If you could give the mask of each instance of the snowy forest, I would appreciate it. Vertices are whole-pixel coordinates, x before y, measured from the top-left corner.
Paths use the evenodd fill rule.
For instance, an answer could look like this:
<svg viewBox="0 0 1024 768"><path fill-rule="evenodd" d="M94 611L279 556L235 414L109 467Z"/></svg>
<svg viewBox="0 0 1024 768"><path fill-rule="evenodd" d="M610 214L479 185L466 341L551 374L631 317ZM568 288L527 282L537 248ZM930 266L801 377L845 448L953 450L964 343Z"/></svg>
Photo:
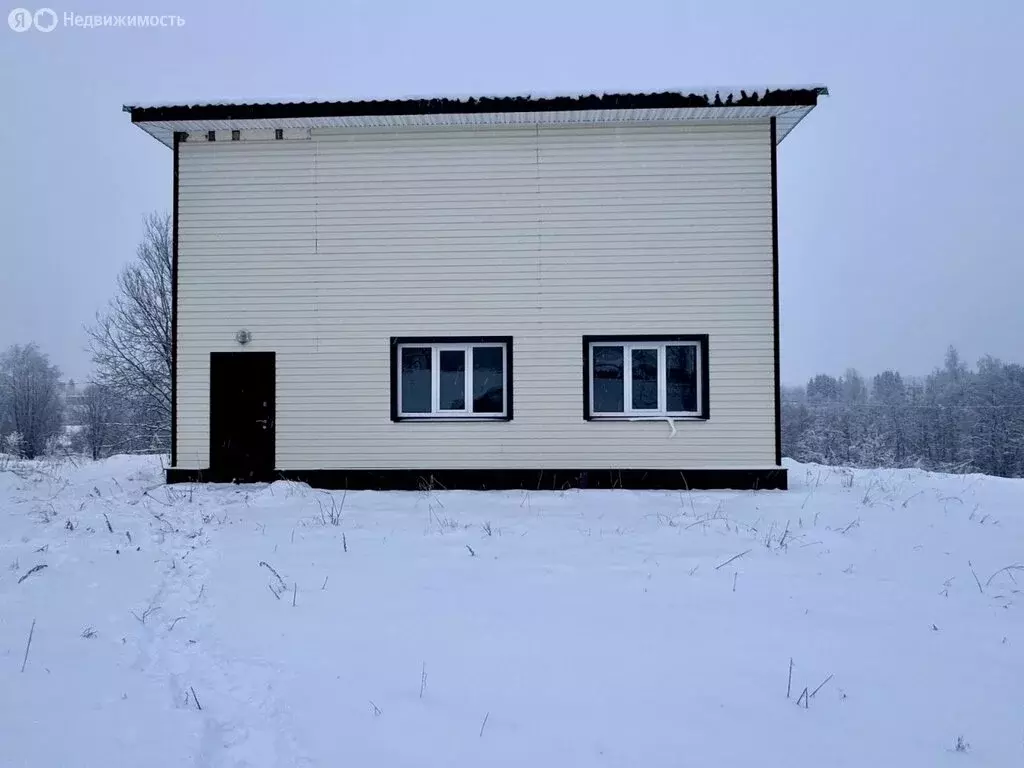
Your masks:
<svg viewBox="0 0 1024 768"><path fill-rule="evenodd" d="M783 454L799 461L865 467L913 467L946 472L976 472L1007 477L1024 477L1024 366L1006 363L992 357L983 357L972 370L951 346L942 365L923 378L909 377L888 369L868 380L852 368L839 377L819 373L803 387L782 387Z"/></svg>

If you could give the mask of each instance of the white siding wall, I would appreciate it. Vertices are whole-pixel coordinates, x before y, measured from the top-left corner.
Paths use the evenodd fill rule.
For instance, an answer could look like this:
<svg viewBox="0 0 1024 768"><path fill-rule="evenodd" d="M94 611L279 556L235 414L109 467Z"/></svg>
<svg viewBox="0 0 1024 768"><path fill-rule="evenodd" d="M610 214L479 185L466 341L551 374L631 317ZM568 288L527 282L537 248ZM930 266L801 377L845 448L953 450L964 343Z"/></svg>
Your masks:
<svg viewBox="0 0 1024 768"><path fill-rule="evenodd" d="M678 125L314 132L308 140L189 141L179 146L178 467L208 466L209 352L239 350L233 336L240 327L252 331L251 349L277 352L277 467L281 469L336 468L763 468L775 465L770 149L769 124ZM585 422L582 417L581 335L709 333L711 421L678 423L675 438L666 423ZM390 420L389 337L419 335L514 335L514 421L492 423L394 423Z"/></svg>

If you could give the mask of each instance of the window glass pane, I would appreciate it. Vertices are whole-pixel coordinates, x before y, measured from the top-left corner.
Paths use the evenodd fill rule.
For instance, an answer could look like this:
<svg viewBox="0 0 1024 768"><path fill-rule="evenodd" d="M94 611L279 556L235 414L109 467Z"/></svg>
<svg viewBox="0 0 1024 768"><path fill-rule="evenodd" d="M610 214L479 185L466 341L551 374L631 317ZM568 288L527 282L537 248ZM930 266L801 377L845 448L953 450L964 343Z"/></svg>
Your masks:
<svg viewBox="0 0 1024 768"><path fill-rule="evenodd" d="M596 346L592 346L593 369L593 409L595 413L624 412L624 355L622 346Z"/></svg>
<svg viewBox="0 0 1024 768"><path fill-rule="evenodd" d="M667 387L667 411L672 412L694 412L698 411L697 400L697 392L696 347L691 345L682 346L678 345L666 346Z"/></svg>
<svg viewBox="0 0 1024 768"><path fill-rule="evenodd" d="M403 347L401 351L401 405L403 413L429 413L431 409L431 349L427 347Z"/></svg>
<svg viewBox="0 0 1024 768"><path fill-rule="evenodd" d="M503 349L499 347L473 347L473 412L478 413L502 413L504 409L504 398Z"/></svg>
<svg viewBox="0 0 1024 768"><path fill-rule="evenodd" d="M658 351L654 349L633 349L631 353L632 409L658 409Z"/></svg>
<svg viewBox="0 0 1024 768"><path fill-rule="evenodd" d="M461 350L440 350L439 355L439 406L441 410L465 410L465 352Z"/></svg>

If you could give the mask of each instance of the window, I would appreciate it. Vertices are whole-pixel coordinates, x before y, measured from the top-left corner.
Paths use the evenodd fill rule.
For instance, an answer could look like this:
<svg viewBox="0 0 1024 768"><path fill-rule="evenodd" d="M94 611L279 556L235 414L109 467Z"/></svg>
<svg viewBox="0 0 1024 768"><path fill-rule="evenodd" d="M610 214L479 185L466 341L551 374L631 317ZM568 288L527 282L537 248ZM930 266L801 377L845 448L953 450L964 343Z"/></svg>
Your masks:
<svg viewBox="0 0 1024 768"><path fill-rule="evenodd" d="M425 337L391 338L392 420L426 419L510 420L512 416L511 374L512 370L512 337Z"/></svg>
<svg viewBox="0 0 1024 768"><path fill-rule="evenodd" d="M708 335L681 335L677 336L585 336L583 340L584 384L584 418L589 419L631 419L647 417L674 417L707 419L709 415L708 380Z"/></svg>

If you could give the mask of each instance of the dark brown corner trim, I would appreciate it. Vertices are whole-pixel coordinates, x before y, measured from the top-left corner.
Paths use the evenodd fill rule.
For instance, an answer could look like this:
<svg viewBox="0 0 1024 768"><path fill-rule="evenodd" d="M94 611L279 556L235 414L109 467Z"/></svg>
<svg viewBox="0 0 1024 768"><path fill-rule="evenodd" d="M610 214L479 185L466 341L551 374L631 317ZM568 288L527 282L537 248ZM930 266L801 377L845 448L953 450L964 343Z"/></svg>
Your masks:
<svg viewBox="0 0 1024 768"><path fill-rule="evenodd" d="M515 489L559 491L572 488L587 489L687 490L692 489L782 490L788 488L788 470L784 468L749 470L717 469L670 470L658 469L451 469L335 470L321 469L276 471L272 476L253 478L260 483L281 480L304 482L314 487L332 489L412 491L437 490L510 490ZM167 470L167 483L198 482L233 482L234 478L215 474L208 470L172 469Z"/></svg>
<svg viewBox="0 0 1024 768"><path fill-rule="evenodd" d="M701 390L701 416L687 417L692 420L710 420L709 340L709 334L687 334L667 335L633 334L631 335L584 335L582 339L583 417L586 421L595 420L590 411L590 345L594 343L607 342L611 343L642 342L697 342L700 348L702 385Z"/></svg>
<svg viewBox="0 0 1024 768"><path fill-rule="evenodd" d="M380 116L443 114L504 113L672 108L815 106L819 96L828 93L822 88L796 88L733 93L716 94L674 92L601 94L548 97L517 96L497 97L315 102L183 105L148 107L124 107L130 112L132 122L174 121L185 120L268 120L290 118Z"/></svg>
<svg viewBox="0 0 1024 768"><path fill-rule="evenodd" d="M173 168L172 217L171 292L171 405L170 443L171 467L177 466L177 360L177 342L178 296L178 244L179 206L179 145L183 139L182 133L175 133L173 141Z"/></svg>
<svg viewBox="0 0 1024 768"><path fill-rule="evenodd" d="M770 123L771 197L773 287L774 382L775 442L776 465L781 467L782 461L781 389L780 360L780 318L778 212L776 118L772 116Z"/></svg>

